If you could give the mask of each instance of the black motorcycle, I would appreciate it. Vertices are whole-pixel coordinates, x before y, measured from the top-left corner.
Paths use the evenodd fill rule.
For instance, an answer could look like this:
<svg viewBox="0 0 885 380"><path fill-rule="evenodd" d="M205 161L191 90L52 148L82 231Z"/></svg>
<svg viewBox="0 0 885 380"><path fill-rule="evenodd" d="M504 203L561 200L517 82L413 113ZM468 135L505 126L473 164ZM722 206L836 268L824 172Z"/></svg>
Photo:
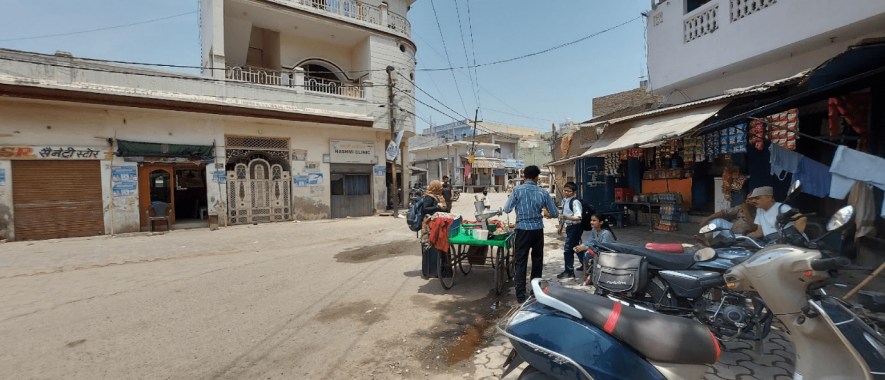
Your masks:
<svg viewBox="0 0 885 380"><path fill-rule="evenodd" d="M456 188L453 188L451 200L453 201L457 201L460 198L461 190Z"/></svg>

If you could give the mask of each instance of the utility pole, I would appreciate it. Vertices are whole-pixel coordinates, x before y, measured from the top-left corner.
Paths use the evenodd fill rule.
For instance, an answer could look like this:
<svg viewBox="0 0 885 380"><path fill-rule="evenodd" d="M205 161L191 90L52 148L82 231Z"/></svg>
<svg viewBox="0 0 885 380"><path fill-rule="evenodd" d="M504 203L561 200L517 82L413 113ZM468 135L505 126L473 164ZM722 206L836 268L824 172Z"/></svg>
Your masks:
<svg viewBox="0 0 885 380"><path fill-rule="evenodd" d="M472 145L470 151L468 158L468 162L470 163L472 172L475 172L474 166L475 160L475 149L476 139L477 127L478 109L476 109L474 121L474 129ZM465 192L466 190L466 174L465 176Z"/></svg>
<svg viewBox="0 0 885 380"><path fill-rule="evenodd" d="M392 74L395 69L393 66L387 66L386 70L388 74L389 89L389 112L390 124L391 140L392 142L396 140L396 134L395 127L396 123L394 109L394 79ZM393 216L397 217L399 205L399 200L397 186L396 157L391 163L391 174L392 182L389 186L388 194L390 194L390 199L393 209Z"/></svg>

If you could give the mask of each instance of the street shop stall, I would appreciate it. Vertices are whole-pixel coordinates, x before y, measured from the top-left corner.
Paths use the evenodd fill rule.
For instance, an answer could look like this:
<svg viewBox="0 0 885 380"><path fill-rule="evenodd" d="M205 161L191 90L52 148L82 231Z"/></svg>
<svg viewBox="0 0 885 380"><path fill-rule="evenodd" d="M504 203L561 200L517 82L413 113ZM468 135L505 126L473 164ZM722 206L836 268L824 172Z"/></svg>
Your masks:
<svg viewBox="0 0 885 380"><path fill-rule="evenodd" d="M502 294L506 282L514 277L514 245L515 233L508 224L497 220L488 220L484 223L477 221L463 221L460 215L437 213L428 218L421 235L423 254L427 254L426 250L433 250L436 261L437 276L444 289L449 289L455 284L456 268L465 276L471 273L474 266L493 269L496 294Z"/></svg>

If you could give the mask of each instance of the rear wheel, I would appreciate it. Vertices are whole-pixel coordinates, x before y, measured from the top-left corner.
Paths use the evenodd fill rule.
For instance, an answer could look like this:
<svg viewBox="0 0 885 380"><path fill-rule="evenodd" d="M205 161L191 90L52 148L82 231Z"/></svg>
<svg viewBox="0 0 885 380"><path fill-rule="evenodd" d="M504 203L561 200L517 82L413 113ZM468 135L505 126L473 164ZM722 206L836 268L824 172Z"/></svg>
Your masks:
<svg viewBox="0 0 885 380"><path fill-rule="evenodd" d="M454 264L452 251L454 250L454 247L450 247L450 252L439 251L438 258L438 275L440 282L444 289L450 289L454 283Z"/></svg>
<svg viewBox="0 0 885 380"><path fill-rule="evenodd" d="M555 380L556 378L548 375L531 366L527 366L519 376L516 380Z"/></svg>

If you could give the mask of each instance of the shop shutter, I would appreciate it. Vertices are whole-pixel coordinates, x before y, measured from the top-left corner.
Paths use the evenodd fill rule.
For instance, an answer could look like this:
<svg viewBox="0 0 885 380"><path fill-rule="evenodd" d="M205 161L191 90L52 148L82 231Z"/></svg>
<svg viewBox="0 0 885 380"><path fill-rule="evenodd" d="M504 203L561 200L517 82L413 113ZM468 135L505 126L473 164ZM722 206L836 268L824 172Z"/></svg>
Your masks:
<svg viewBox="0 0 885 380"><path fill-rule="evenodd" d="M14 210L14 226L15 240L32 240L100 235L104 233L103 207L101 185L101 168L99 160L65 161L12 161L12 179Z"/></svg>

